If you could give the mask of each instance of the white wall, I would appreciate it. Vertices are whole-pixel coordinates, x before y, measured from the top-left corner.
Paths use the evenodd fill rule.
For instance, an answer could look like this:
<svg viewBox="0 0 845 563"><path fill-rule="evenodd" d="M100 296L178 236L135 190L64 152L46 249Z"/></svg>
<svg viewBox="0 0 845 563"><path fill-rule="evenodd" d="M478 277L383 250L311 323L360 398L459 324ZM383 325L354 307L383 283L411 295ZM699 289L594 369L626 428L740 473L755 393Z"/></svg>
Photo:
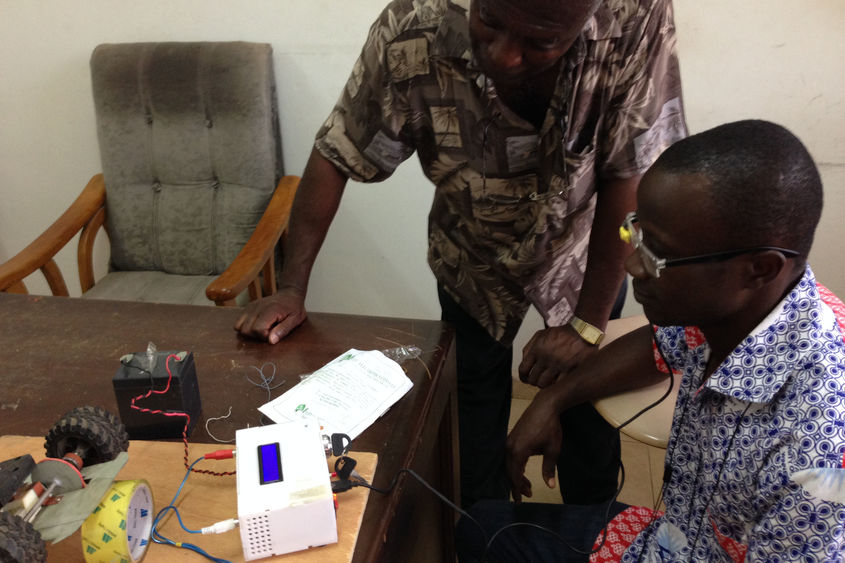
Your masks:
<svg viewBox="0 0 845 563"><path fill-rule="evenodd" d="M104 42L183 40L242 40L270 42L274 47L287 173L301 174L314 134L339 94L371 23L386 0L254 0L237 4L228 0L147 0L143 2L27 0L0 0L0 161L0 262L17 253L69 205L99 165L87 59L95 45ZM675 0L687 116L692 133L731 120L752 117L766 118L784 124L806 142L820 166L826 186L826 207L811 260L820 280L845 297L845 270L842 266L841 247L845 231L840 219L845 208L845 62L845 3L840 0L805 0L797 3L772 0ZM307 305L310 310L424 318L439 317L434 280L426 265L426 218L433 191L415 161L404 164L393 178L379 185L350 185L314 271ZM58 255L72 295L78 295L74 247ZM532 312L517 341L518 349L542 323ZM27 281L32 292L49 293L38 273ZM637 305L629 303L625 312L637 313Z"/></svg>

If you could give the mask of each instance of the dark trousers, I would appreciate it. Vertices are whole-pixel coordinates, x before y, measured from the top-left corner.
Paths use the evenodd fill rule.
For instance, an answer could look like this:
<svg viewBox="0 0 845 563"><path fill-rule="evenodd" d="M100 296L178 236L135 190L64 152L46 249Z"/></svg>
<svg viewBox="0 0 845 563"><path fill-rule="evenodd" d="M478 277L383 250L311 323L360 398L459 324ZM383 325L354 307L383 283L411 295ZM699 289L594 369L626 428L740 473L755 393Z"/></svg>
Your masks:
<svg viewBox="0 0 845 563"><path fill-rule="evenodd" d="M456 532L456 549L460 563L476 563L480 561L487 563L563 563L588 562L591 548L607 522L628 506L617 502L585 506L581 505L529 503L515 504L502 501L480 501L469 510L469 517L464 516L459 521ZM528 524L533 526L512 526L516 522ZM487 544L495 534L495 538L488 549ZM540 526L548 531L538 529L534 526ZM558 538L547 532L554 532Z"/></svg>
<svg viewBox="0 0 845 563"><path fill-rule="evenodd" d="M505 466L506 442L512 392L512 371L513 351L495 340L438 285L443 321L449 322L456 330L456 349L461 480L461 503L465 508L482 499L508 499L509 487ZM590 404L582 404L562 413L563 442L558 465L558 480L563 502L571 504L593 504L608 500L616 490L620 457L619 433L600 416ZM620 295L623 303L625 285ZM622 304L617 300L619 311Z"/></svg>

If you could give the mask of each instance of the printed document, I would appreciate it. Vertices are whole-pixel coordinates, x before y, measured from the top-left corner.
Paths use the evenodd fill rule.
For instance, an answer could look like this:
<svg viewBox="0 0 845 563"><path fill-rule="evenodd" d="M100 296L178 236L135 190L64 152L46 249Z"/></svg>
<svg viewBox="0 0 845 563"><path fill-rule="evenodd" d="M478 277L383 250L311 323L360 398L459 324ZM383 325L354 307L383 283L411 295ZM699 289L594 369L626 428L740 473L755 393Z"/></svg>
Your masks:
<svg viewBox="0 0 845 563"><path fill-rule="evenodd" d="M397 362L387 358L381 351L363 351L351 349L313 373L291 389L272 401L259 407L260 411L276 423L300 420L304 417L314 417L320 422L323 434L342 433L354 439L411 389L413 384Z"/></svg>

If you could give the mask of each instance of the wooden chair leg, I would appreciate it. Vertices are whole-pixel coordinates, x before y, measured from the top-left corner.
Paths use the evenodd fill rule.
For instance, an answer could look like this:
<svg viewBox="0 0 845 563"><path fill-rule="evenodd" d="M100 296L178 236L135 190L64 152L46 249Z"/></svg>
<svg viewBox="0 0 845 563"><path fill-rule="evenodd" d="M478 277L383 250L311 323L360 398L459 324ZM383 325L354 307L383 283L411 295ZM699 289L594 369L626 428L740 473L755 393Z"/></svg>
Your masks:
<svg viewBox="0 0 845 563"><path fill-rule="evenodd" d="M250 282L248 288L250 301L255 301L261 297L261 290L260 281L256 278Z"/></svg>
<svg viewBox="0 0 845 563"><path fill-rule="evenodd" d="M262 269L262 282L263 296L273 295L276 291L276 280L275 261L275 257L272 253Z"/></svg>
<svg viewBox="0 0 845 563"><path fill-rule="evenodd" d="M47 281L53 295L56 296L70 296L67 287L60 270L54 260L51 259L43 265L40 269Z"/></svg>
<svg viewBox="0 0 845 563"><path fill-rule="evenodd" d="M93 267L93 248L95 240L100 228L104 225L106 217L106 209L104 205L96 212L82 230L80 236L77 255L80 284L82 293L84 293L93 287L95 282Z"/></svg>

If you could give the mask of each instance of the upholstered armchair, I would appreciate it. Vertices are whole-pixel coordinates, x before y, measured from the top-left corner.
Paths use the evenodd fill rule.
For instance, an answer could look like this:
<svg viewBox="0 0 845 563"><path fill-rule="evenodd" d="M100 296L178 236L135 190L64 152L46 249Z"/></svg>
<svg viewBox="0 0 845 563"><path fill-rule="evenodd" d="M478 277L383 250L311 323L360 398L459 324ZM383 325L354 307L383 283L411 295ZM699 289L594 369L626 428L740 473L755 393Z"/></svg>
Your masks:
<svg viewBox="0 0 845 563"><path fill-rule="evenodd" d="M190 43L100 44L91 56L92 83L102 169L91 180L68 210L29 246L0 267L0 291L27 292L23 279L38 269L44 274L53 294L68 296L67 287L53 256L79 232L78 263L82 297L179 303L231 305L241 293L254 299L274 292L278 243L285 230L299 178L282 175L281 147L271 47L265 43ZM104 226L110 243L109 273L98 280L94 280L93 243L99 229Z"/></svg>

